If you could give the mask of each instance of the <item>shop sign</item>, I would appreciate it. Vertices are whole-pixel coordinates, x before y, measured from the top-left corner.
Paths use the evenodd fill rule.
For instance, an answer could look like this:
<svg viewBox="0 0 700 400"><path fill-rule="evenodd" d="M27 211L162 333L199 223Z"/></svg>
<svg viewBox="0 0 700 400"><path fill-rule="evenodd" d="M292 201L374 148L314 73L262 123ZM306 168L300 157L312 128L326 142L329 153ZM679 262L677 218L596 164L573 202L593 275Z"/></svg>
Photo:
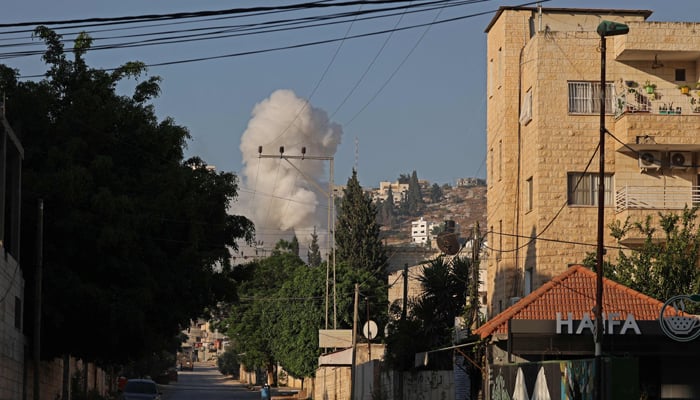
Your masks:
<svg viewBox="0 0 700 400"><path fill-rule="evenodd" d="M685 308L690 304L700 304L700 294L692 295L680 295L674 296L665 302L660 312L659 320L662 331L670 338L679 342L687 342L696 339L700 334L700 316L687 313ZM664 316L668 311L672 311L672 315Z"/></svg>
<svg viewBox="0 0 700 400"><path fill-rule="evenodd" d="M624 321L620 319L620 313L603 313L603 323L604 328L603 332L606 334L616 334L623 335L630 331L638 335L642 334L638 325L631 312L627 314ZM591 334L595 332L595 324L589 313L584 313L582 321L573 321L572 311L567 313L567 319L562 319L562 312L556 312L556 334L580 334L589 329Z"/></svg>

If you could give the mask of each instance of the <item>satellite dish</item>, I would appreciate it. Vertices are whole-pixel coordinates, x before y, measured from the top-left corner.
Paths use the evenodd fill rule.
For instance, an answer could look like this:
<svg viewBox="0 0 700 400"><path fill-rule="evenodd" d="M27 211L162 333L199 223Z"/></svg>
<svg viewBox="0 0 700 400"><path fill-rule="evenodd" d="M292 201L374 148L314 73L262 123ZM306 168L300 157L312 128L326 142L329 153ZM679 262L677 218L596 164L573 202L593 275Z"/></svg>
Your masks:
<svg viewBox="0 0 700 400"><path fill-rule="evenodd" d="M436 240L439 249L444 253L448 255L454 255L458 253L460 246L457 239L457 235L452 232L443 232L438 235Z"/></svg>
<svg viewBox="0 0 700 400"><path fill-rule="evenodd" d="M371 340L377 336L378 330L377 324L374 321L370 320L364 324L363 329L363 335L369 340Z"/></svg>

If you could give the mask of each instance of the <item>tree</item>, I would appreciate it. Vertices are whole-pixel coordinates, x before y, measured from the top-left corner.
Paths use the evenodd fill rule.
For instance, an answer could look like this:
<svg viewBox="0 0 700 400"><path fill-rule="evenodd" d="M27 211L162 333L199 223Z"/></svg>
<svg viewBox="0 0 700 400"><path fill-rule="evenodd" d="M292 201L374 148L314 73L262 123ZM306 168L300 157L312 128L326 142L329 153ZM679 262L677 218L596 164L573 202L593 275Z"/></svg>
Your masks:
<svg viewBox="0 0 700 400"><path fill-rule="evenodd" d="M347 299L352 297L355 283L364 283L361 287L362 293L370 299L370 310L378 325L386 319L387 290L386 285L386 264L387 258L385 249L379 237L379 226L377 222L377 210L370 197L363 192L357 177L357 171L353 170L352 176L348 180L344 193L338 208L336 228L336 256L339 263L337 267L339 271L335 291L342 294L339 298ZM341 313L339 317L341 321L352 326L353 306L351 302L337 305Z"/></svg>
<svg viewBox="0 0 700 400"><path fill-rule="evenodd" d="M698 207L686 208L679 213L673 212L659 213L659 225L663 232L663 241L657 241L656 228L652 226L652 215L647 216L644 221L630 222L629 217L625 222L615 221L610 225L611 235L620 242L632 231L637 231L646 238L641 248L626 252L620 250L617 263L605 263L604 272L606 277L661 301L665 301L674 295L700 293L700 269L698 269L698 256L700 248L700 229L696 223ZM591 252L583 263L595 270L596 254Z"/></svg>
<svg viewBox="0 0 700 400"><path fill-rule="evenodd" d="M237 239L252 240L253 224L244 217L228 215L227 210L237 195L237 177L230 173L212 171L197 157L184 161L183 150L190 133L169 119L158 122L149 100L158 95L160 78L153 76L137 85L132 96L118 96L114 89L123 78L140 78L146 71L144 64L136 62L128 63L110 73L88 67L83 58L92 41L86 34L79 34L74 44L74 61L66 60L60 36L45 27L38 27L35 32L48 45L44 58L49 68L45 79L38 82L18 82L16 71L0 65L0 85L6 91L7 117L16 131L21 133L24 149L22 189L26 204L44 203L42 322L42 356L47 359L69 353L87 360L119 363L164 350L171 350L181 328L217 300L235 297L235 283L229 278L231 250L237 250ZM24 265L34 265L37 230L37 213L27 212L22 215L22 250ZM83 325L90 320L90 335L75 335L74 327ZM27 268L27 294L33 293L33 270ZM26 310L32 310L35 299L28 295ZM28 334L35 334L28 323Z"/></svg>
<svg viewBox="0 0 700 400"><path fill-rule="evenodd" d="M417 216L424 209L425 205L423 199L419 181L418 180L416 171L414 170L411 175L409 182L408 190L406 196L406 206L408 215L413 216Z"/></svg>
<svg viewBox="0 0 700 400"><path fill-rule="evenodd" d="M311 242L308 249L307 257L308 265L312 267L319 267L322 263L322 259L318 243L318 236L316 231L316 227L314 227L314 230L311 236L312 238Z"/></svg>
<svg viewBox="0 0 700 400"><path fill-rule="evenodd" d="M240 356L239 361L248 368L263 368L268 376L268 383L272 383L273 372L277 361L273 348L273 344L279 332L277 325L280 314L274 300L278 298L278 293L281 287L294 276L297 269L301 267L307 268L299 257L289 252L276 252L270 257L238 267L242 270L237 272L240 280L239 293L240 301L232 305L229 318L222 324L228 326L227 335L234 342L234 346Z"/></svg>
<svg viewBox="0 0 700 400"><path fill-rule="evenodd" d="M377 210L370 197L363 192L357 177L357 171L353 170L352 176L348 180L342 199L338 208L336 230L336 256L338 260L346 262L351 269L363 269L378 274L383 274L387 258L384 247L379 238L379 226L376 220Z"/></svg>
<svg viewBox="0 0 700 400"><path fill-rule="evenodd" d="M413 369L413 357L415 353L431 350L451 345L453 338L455 317L463 315L467 303L472 264L471 260L458 257L449 262L444 257L438 257L427 264L418 279L422 289L422 295L410 300L405 320L399 316L398 309L394 306L387 344L387 359L390 365L401 370ZM431 364L437 368L451 366L451 358L441 358L437 352Z"/></svg>
<svg viewBox="0 0 700 400"><path fill-rule="evenodd" d="M435 203L439 202L443 199L444 195L442 190L440 186L436 183L434 183L431 187L430 196L431 202Z"/></svg>
<svg viewBox="0 0 700 400"><path fill-rule="evenodd" d="M396 211L393 196L393 192L390 185L387 192L387 198L379 203L378 214L378 222L382 225L392 227L394 223L394 220Z"/></svg>
<svg viewBox="0 0 700 400"><path fill-rule="evenodd" d="M236 351L240 355L240 361L249 368L264 368L268 374L268 383L272 383L271 378L274 367L278 362L290 375L300 378L312 377L315 372L320 351L318 345L318 331L322 326L324 316L322 302L325 291L325 271L319 268L310 268L296 255L290 252L277 252L268 258L240 267L239 275L241 284L240 289L241 301L232 306L230 316L225 322L228 327L228 335L233 340Z"/></svg>
<svg viewBox="0 0 700 400"><path fill-rule="evenodd" d="M282 239L277 242L274 249L273 248L272 254L278 254L284 252L288 252L297 256L299 256L299 243L295 234L290 241Z"/></svg>
<svg viewBox="0 0 700 400"><path fill-rule="evenodd" d="M295 268L293 275L283 283L276 296L275 323L274 328L275 334L272 340L272 349L276 359L290 375L300 379L315 376L315 372L318 367L318 358L321 354L318 341L318 331L323 327L324 315L323 301L325 290L325 271L319 268L304 267Z"/></svg>

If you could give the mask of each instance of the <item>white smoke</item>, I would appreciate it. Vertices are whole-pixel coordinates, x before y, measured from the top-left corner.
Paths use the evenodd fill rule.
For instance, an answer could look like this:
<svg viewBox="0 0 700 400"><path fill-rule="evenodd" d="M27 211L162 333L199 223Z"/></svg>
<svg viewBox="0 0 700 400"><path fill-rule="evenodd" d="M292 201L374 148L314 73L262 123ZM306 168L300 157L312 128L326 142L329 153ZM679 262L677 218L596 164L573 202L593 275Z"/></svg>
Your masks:
<svg viewBox="0 0 700 400"><path fill-rule="evenodd" d="M309 102L296 96L291 90L277 90L254 107L250 121L241 138L240 148L244 166L241 179L240 197L235 204L235 213L245 216L254 222L256 231L256 241L264 243L263 248L269 252L280 239L290 240L295 234L300 244L300 256L305 260L312 233L316 229L321 253L325 257L328 246L329 170L331 159L341 141L342 129L339 124L330 121L325 111L311 106ZM280 146L284 146L284 154L280 154ZM306 151L302 160L302 146Z"/></svg>

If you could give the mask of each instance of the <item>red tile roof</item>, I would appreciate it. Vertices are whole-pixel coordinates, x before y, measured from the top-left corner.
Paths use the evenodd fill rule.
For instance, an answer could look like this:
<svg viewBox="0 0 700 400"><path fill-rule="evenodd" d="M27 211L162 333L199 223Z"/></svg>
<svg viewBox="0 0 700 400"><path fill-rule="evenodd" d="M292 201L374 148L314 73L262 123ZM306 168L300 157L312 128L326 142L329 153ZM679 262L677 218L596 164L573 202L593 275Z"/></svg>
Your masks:
<svg viewBox="0 0 700 400"><path fill-rule="evenodd" d="M597 278L596 273L581 265L576 265L571 267L519 301L477 329L475 333L483 339L495 334L507 334L507 322L511 319L536 320L556 320L556 313L560 312L565 318L570 311L574 320L581 320L585 312L593 319L596 294L596 286ZM633 314L636 321L645 320L657 320L664 303L613 281L603 278L603 310L605 314L618 312L623 320L628 312Z"/></svg>

